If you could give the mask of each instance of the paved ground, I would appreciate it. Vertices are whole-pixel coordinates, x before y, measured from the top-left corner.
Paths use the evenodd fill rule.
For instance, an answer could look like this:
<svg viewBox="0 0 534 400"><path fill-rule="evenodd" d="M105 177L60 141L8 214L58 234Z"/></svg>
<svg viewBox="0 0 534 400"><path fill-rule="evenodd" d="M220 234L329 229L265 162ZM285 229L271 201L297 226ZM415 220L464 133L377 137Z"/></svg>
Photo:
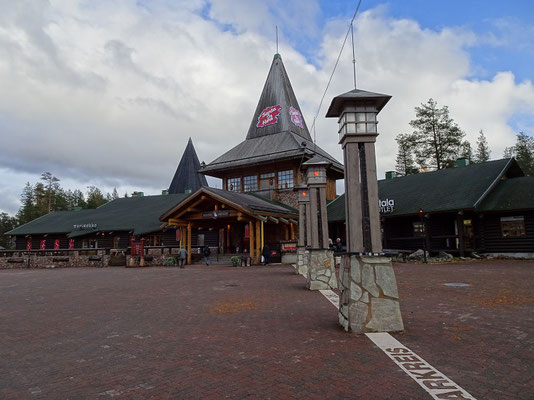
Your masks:
<svg viewBox="0 0 534 400"><path fill-rule="evenodd" d="M303 289L303 279L286 266L242 268L194 266L183 270L172 268L122 269L0 270L0 399L141 399L240 398L371 399L425 399L430 397L366 337L346 334L338 328L336 310L321 294ZM534 399L534 312L534 263L495 261L435 266L401 264L396 266L406 333L393 336L479 399ZM466 287L443 287L446 282L471 284Z"/></svg>

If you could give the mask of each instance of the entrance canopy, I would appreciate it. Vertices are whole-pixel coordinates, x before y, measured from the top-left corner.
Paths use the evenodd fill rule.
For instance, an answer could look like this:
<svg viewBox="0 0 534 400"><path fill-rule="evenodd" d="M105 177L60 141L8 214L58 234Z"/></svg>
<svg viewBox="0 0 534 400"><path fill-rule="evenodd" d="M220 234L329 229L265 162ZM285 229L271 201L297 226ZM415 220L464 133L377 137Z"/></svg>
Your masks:
<svg viewBox="0 0 534 400"><path fill-rule="evenodd" d="M297 210L285 204L251 193L238 193L207 187L203 187L179 204L162 215L160 219L169 227L175 226L179 232L177 236L181 239L182 246L187 247L189 259L191 255L192 229L219 230L220 245L223 249L232 248L248 249L247 253L255 263L259 263L262 249L267 237L270 242L294 238L298 214ZM237 245L231 241L239 241Z"/></svg>

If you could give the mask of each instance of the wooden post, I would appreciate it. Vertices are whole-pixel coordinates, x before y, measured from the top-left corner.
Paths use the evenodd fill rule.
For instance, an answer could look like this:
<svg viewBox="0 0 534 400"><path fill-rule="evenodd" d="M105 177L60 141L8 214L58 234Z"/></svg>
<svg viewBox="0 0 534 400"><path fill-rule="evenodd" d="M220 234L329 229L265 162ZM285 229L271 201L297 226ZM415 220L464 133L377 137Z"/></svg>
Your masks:
<svg viewBox="0 0 534 400"><path fill-rule="evenodd" d="M261 227L261 250L259 251L263 251L264 243L264 222L262 221L260 221Z"/></svg>
<svg viewBox="0 0 534 400"><path fill-rule="evenodd" d="M295 231L294 227L295 228L293 223L291 221L290 224L290 238L291 240L295 240Z"/></svg>
<svg viewBox="0 0 534 400"><path fill-rule="evenodd" d="M375 149L374 143L365 143L366 165L367 186L370 228L370 240L371 252L378 253L382 252L381 234L380 223L380 218L378 202L378 191L376 166Z"/></svg>
<svg viewBox="0 0 534 400"><path fill-rule="evenodd" d="M191 223L188 223L187 228L187 264L191 264L192 257L191 252Z"/></svg>
<svg viewBox="0 0 534 400"><path fill-rule="evenodd" d="M325 187L319 187L320 203L321 218L322 236L322 243L320 243L324 249L329 249L329 240L328 223L327 219L326 196L326 191Z"/></svg>
<svg viewBox="0 0 534 400"><path fill-rule="evenodd" d="M249 221L249 255L251 259L251 264L253 259L254 261L254 226L252 221Z"/></svg>
<svg viewBox="0 0 534 400"><path fill-rule="evenodd" d="M465 245L463 231L463 214L458 213L456 221L457 225L458 237L458 244L460 257L464 257L465 253Z"/></svg>
<svg viewBox="0 0 534 400"><path fill-rule="evenodd" d="M284 237L286 241L289 240L289 230L287 225L284 225Z"/></svg>
<svg viewBox="0 0 534 400"><path fill-rule="evenodd" d="M318 227L318 217L317 212L318 208L317 197L318 192L317 188L313 187L309 189L310 197L310 204L311 214L309 220L311 223L311 246L316 249L320 246L319 242Z"/></svg>
<svg viewBox="0 0 534 400"><path fill-rule="evenodd" d="M347 252L363 252L362 210L359 158L358 143L350 142L345 144L344 148L345 172L345 199L346 221L346 230Z"/></svg>
<svg viewBox="0 0 534 400"><path fill-rule="evenodd" d="M255 241L256 247L254 263L259 264L261 260L261 248L260 250L261 242L261 235L260 220L256 220L256 226Z"/></svg>

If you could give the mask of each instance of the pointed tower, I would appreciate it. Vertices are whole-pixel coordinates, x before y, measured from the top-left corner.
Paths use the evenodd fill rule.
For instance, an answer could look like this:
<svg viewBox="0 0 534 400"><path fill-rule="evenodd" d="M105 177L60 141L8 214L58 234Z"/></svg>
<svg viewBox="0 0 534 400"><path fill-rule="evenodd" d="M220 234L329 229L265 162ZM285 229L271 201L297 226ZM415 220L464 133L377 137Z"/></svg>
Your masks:
<svg viewBox="0 0 534 400"><path fill-rule="evenodd" d="M205 176L198 172L200 169L200 163L191 139L190 137L189 140L168 190L169 194L186 193L193 193L203 186L208 186Z"/></svg>
<svg viewBox="0 0 534 400"><path fill-rule="evenodd" d="M201 173L223 179L223 189L238 192L256 192L297 207L297 195L292 189L303 181L303 175L301 169L302 163L315 156L323 159L331 165L328 171L327 194L328 201L335 198L335 180L343 178L343 165L313 143L280 55L275 55L248 131L245 140L216 159L202 169Z"/></svg>

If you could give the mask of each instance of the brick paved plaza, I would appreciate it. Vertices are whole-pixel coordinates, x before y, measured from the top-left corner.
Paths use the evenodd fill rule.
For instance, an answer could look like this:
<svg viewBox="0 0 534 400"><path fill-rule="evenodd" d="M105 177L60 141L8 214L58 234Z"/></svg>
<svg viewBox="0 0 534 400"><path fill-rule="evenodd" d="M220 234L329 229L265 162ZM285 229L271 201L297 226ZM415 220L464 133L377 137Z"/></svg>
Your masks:
<svg viewBox="0 0 534 400"><path fill-rule="evenodd" d="M337 327L337 310L320 293L304 290L304 279L287 266L241 268L193 266L188 268L102 269L0 270L0 399L147 399L301 398L306 399L425 399L431 397L366 337L347 334ZM421 265L399 264L395 265L406 332L393 336L478 399L534 399L534 263L526 261L504 261L492 260L465 264ZM444 287L443 283L468 283L466 287Z"/></svg>

